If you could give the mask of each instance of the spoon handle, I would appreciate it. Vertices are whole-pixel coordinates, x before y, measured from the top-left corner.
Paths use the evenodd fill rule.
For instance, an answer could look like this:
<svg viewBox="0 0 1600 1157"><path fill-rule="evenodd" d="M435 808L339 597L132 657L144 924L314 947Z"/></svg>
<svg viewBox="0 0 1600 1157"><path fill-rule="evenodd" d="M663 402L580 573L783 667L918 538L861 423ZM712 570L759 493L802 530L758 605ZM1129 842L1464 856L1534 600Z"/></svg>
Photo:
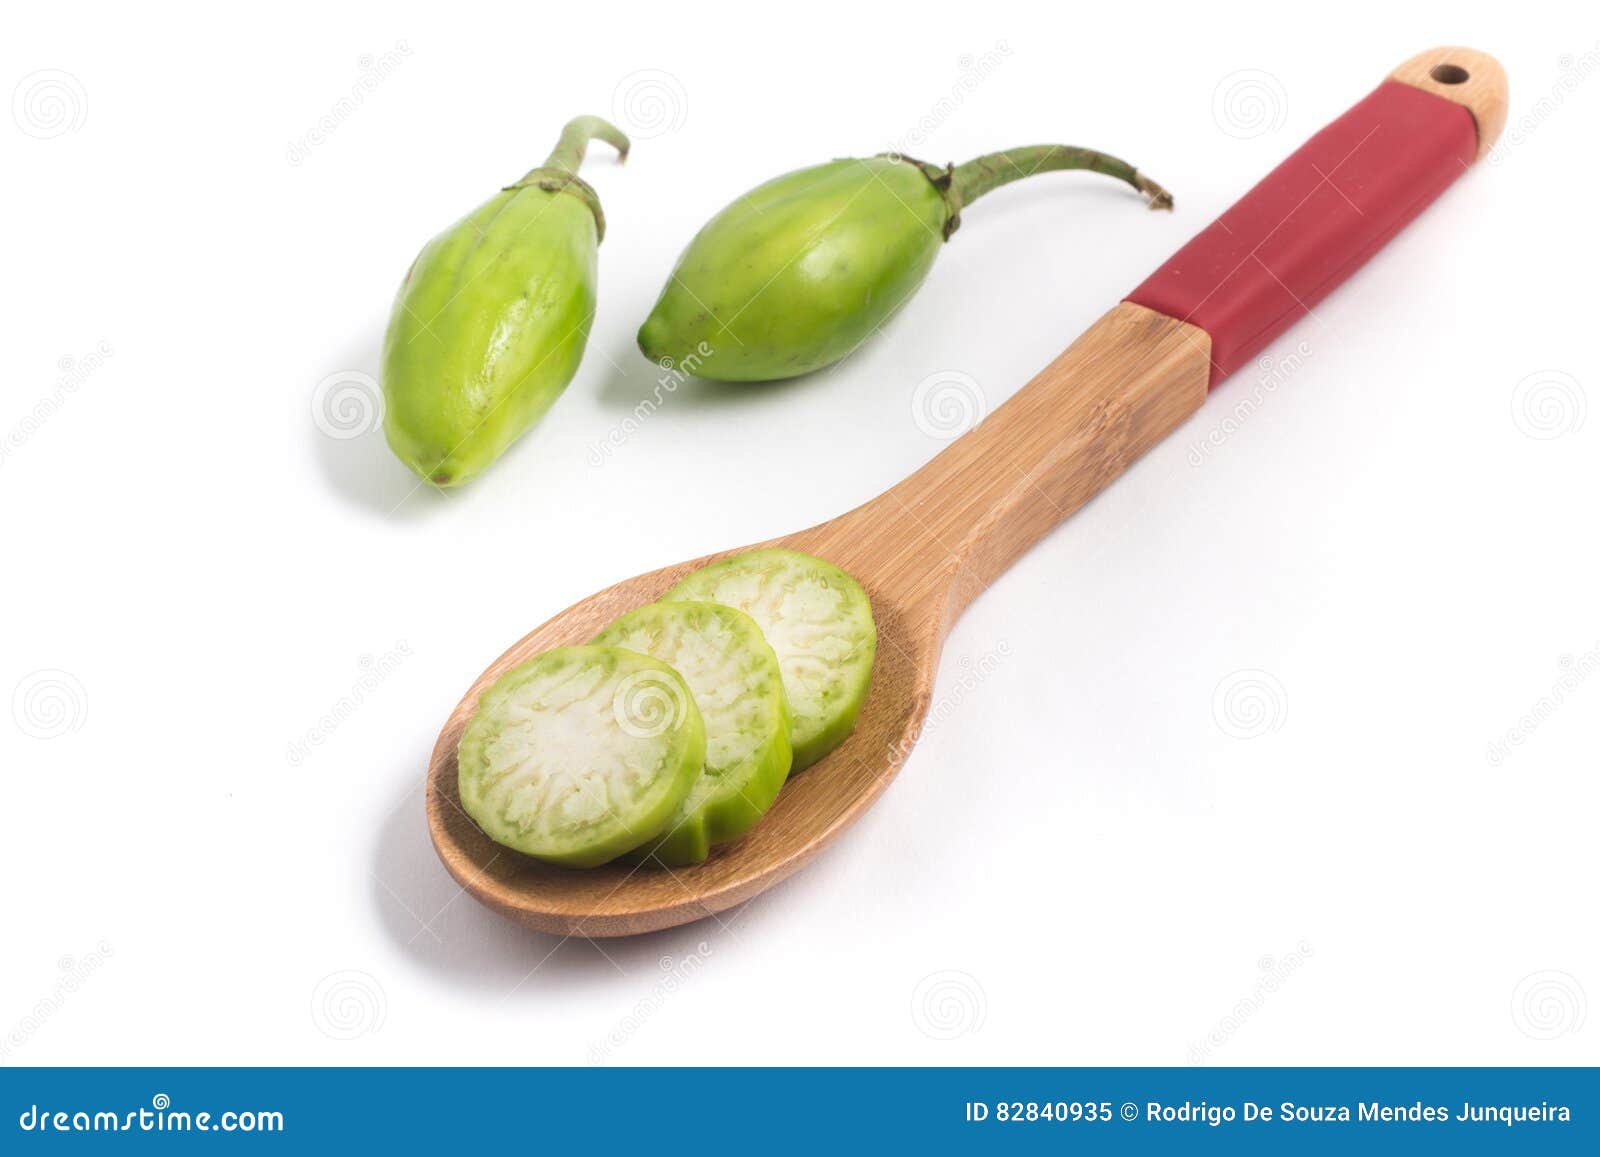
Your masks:
<svg viewBox="0 0 1600 1157"><path fill-rule="evenodd" d="M969 601L1032 545L1201 406L1210 388L1251 359L1375 253L1492 146L1506 119L1506 77L1494 58L1469 49L1441 48L1417 55L1394 71L1374 92L1312 138L1107 314L992 415L905 481L836 524L840 555L894 552L890 593L905 602L924 601L946 631Z"/></svg>
<svg viewBox="0 0 1600 1157"><path fill-rule="evenodd" d="M1387 243L1490 147L1506 116L1505 74L1491 57L1469 50L1445 47L1414 57L1364 99L1306 143L1139 286L1127 300L1201 327L1211 337L1211 386L1249 361Z"/></svg>

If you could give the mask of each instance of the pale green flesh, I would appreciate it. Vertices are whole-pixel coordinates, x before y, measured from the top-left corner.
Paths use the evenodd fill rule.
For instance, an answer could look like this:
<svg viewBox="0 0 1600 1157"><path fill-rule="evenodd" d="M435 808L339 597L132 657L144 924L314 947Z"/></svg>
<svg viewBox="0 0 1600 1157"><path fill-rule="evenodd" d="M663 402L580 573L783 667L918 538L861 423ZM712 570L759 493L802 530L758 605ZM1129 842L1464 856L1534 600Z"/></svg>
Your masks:
<svg viewBox="0 0 1600 1157"><path fill-rule="evenodd" d="M793 772L814 763L850 735L868 690L877 641L870 602L858 583L833 564L796 551L769 548L726 559L691 574L669 591L662 601L697 600L724 604L746 612L757 623L777 658L792 717Z"/></svg>
<svg viewBox="0 0 1600 1157"><path fill-rule="evenodd" d="M542 859L578 867L599 865L660 833L689 791L706 757L703 725L689 688L672 668L645 655L614 647L586 646L549 651L512 670L485 691L458 747L459 787L463 808L495 842Z"/></svg>
<svg viewBox="0 0 1600 1157"><path fill-rule="evenodd" d="M711 845L738 837L755 824L770 806L786 778L791 758L789 717L778 660L755 622L747 614L728 606L699 602L673 602L648 605L619 617L593 641L640 652L667 663L684 678L702 715L706 732L705 766L651 851L657 859L673 864L703 861Z"/></svg>

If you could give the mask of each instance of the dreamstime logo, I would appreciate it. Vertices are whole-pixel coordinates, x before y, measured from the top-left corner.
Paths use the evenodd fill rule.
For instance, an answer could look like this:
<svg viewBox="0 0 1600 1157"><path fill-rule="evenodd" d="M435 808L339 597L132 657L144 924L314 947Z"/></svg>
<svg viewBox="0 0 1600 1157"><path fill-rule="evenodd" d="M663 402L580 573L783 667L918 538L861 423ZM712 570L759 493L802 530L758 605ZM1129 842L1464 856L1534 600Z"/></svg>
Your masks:
<svg viewBox="0 0 1600 1157"><path fill-rule="evenodd" d="M1251 139L1276 131L1285 123L1287 112L1287 97L1281 82L1272 74L1259 70L1247 69L1237 71L1222 78L1213 92L1212 105L1213 119L1225 134L1238 139Z"/></svg>
<svg viewBox="0 0 1600 1157"><path fill-rule="evenodd" d="M937 731L1014 652L1008 640L1001 639L993 649L975 660L970 656L963 655L957 663L958 673L950 685L940 679L941 693L932 704L914 733L904 736L889 748L890 758L898 762L906 759L915 745L924 737Z"/></svg>
<svg viewBox="0 0 1600 1157"><path fill-rule="evenodd" d="M81 82L69 72L47 68L24 76L15 87L12 97L13 120L26 135L39 139L52 139L81 128L87 117L87 97Z"/></svg>
<svg viewBox="0 0 1600 1157"><path fill-rule="evenodd" d="M292 766L298 766L308 759L312 751L324 744L411 655L412 651L407 641L399 640L393 649L380 656L362 655L357 663L361 673L347 693L339 698L317 723L286 748L286 760Z"/></svg>
<svg viewBox="0 0 1600 1157"><path fill-rule="evenodd" d="M1234 1005L1207 1033L1198 1044L1191 1045L1186 1057L1191 1065L1203 1064L1215 1050L1225 1045L1249 1018L1253 1016L1314 953L1312 945L1302 939L1295 949L1278 957L1263 955L1257 962L1260 975L1251 987Z"/></svg>
<svg viewBox="0 0 1600 1157"><path fill-rule="evenodd" d="M680 681L660 671L647 669L632 673L621 681L613 695L613 714L619 726L630 736L645 739L659 736L681 724L689 708L689 700Z"/></svg>
<svg viewBox="0 0 1600 1157"><path fill-rule="evenodd" d="M1547 440L1578 432L1586 419L1587 399L1583 388L1575 377L1562 371L1547 369L1526 376L1517 383L1512 392L1511 407L1513 420L1519 430L1530 438Z"/></svg>
<svg viewBox="0 0 1600 1157"><path fill-rule="evenodd" d="M311 401L311 412L318 429L331 438L346 440L357 438L377 430L382 426L384 415L384 401L378 382L369 374L354 370L342 370L326 376L315 385Z"/></svg>
<svg viewBox="0 0 1600 1157"><path fill-rule="evenodd" d="M1249 394L1238 401L1204 437L1191 443L1187 457L1189 464L1197 468L1204 465L1212 451L1220 447L1240 429L1262 406L1268 397L1300 370L1313 353L1310 344L1302 340L1289 353L1279 356L1263 355L1256 361L1257 378Z"/></svg>
<svg viewBox="0 0 1600 1157"><path fill-rule="evenodd" d="M1009 43L1002 39L992 49L977 56L963 54L957 61L958 77L946 93L942 94L905 134L893 142L890 155L899 156L914 152L950 118L956 113L970 95L988 79L1012 53Z"/></svg>
<svg viewBox="0 0 1600 1157"><path fill-rule="evenodd" d="M40 398L28 413L0 438L0 465L25 444L50 420L63 409L65 405L114 352L110 342L102 340L86 354L76 358L66 354L57 360L58 376L50 393Z"/></svg>
<svg viewBox="0 0 1600 1157"><path fill-rule="evenodd" d="M1595 647L1579 656L1563 655L1557 662L1562 672L1547 694L1541 696L1523 716L1499 738L1489 743L1486 754L1487 763L1497 767L1507 759L1511 749L1522 745L1566 702L1569 695L1575 691L1593 674L1600 669L1600 642Z"/></svg>
<svg viewBox="0 0 1600 1157"><path fill-rule="evenodd" d="M956 970L946 970L928 974L916 985L911 998L911 1018L916 1027L928 1037L938 1040L949 1040L976 1033L982 1029L987 1015L987 998L981 983L969 973Z"/></svg>
<svg viewBox="0 0 1600 1157"><path fill-rule="evenodd" d="M86 721L88 713L87 693L82 683L71 672L55 669L43 669L28 674L17 684L12 697L12 713L17 726L26 734L37 739L54 739L80 730Z"/></svg>
<svg viewBox="0 0 1600 1157"><path fill-rule="evenodd" d="M919 431L932 438L948 441L968 432L983 420L987 412L987 400L982 389L972 376L959 371L945 370L925 377L914 389L911 405L913 419Z"/></svg>
<svg viewBox="0 0 1600 1157"><path fill-rule="evenodd" d="M358 970L345 970L329 974L316 985L311 998L312 1021L323 1034L335 1040L350 1040L377 1033L382 1029L387 1013L387 997L381 984L369 974Z"/></svg>
<svg viewBox="0 0 1600 1157"><path fill-rule="evenodd" d="M1488 159L1491 164L1500 164L1509 152L1528 140L1552 117L1589 77L1600 71L1600 43L1579 56L1564 54L1557 61L1559 74L1553 85L1519 116L1510 121L1502 137L1491 149Z"/></svg>
<svg viewBox="0 0 1600 1157"><path fill-rule="evenodd" d="M612 104L613 119L624 132L637 139L650 139L677 131L685 123L687 112L687 95L681 82L672 74L658 69L643 69L629 74L621 79L614 90Z"/></svg>
<svg viewBox="0 0 1600 1157"><path fill-rule="evenodd" d="M637 403L629 416L608 431L607 436L589 446L588 463L592 468L604 465L612 453L626 443L665 403L668 397L698 372L699 366L716 351L709 343L702 341L683 358L663 357L656 363L660 372L651 395Z"/></svg>
<svg viewBox="0 0 1600 1157"><path fill-rule="evenodd" d="M0 1063L28 1042L53 1015L59 1010L114 953L113 946L103 939L90 951L79 957L64 954L57 962L60 974L50 991L39 998L28 1013L23 1015L0 1041Z"/></svg>
<svg viewBox="0 0 1600 1157"><path fill-rule="evenodd" d="M327 141L331 135L361 108L368 96L396 71L412 51L407 41L402 39L397 41L392 49L377 56L363 54L357 60L359 75L348 92L333 103L306 132L287 146L286 159L291 166L302 165L312 151Z"/></svg>
<svg viewBox="0 0 1600 1157"><path fill-rule="evenodd" d="M1215 688L1212 703L1213 719L1224 734L1241 739L1252 739L1280 729L1286 720L1288 709L1286 690L1280 680L1269 672L1257 669L1242 669L1225 676Z"/></svg>
<svg viewBox="0 0 1600 1157"><path fill-rule="evenodd" d="M1547 970L1528 975L1517 984L1511 999L1511 1016L1518 1029L1532 1039L1549 1040L1580 1031L1586 1019L1587 1007L1586 995L1582 986L1576 978L1563 971Z"/></svg>
<svg viewBox="0 0 1600 1157"><path fill-rule="evenodd" d="M694 951L676 959L669 955L660 957L659 967L662 974L646 996L637 1001L602 1040L591 1045L588 1054L589 1063L596 1065L603 1064L615 1050L625 1044L659 1009L670 996L681 988L704 964L713 953L707 941L700 941Z"/></svg>

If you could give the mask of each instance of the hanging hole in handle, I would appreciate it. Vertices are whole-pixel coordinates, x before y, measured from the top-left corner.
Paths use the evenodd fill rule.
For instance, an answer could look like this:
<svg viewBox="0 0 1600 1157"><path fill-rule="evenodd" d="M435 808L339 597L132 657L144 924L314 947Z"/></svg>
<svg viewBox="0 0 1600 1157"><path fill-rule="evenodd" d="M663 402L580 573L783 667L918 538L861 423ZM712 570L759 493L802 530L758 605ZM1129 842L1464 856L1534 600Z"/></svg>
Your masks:
<svg viewBox="0 0 1600 1157"><path fill-rule="evenodd" d="M1456 85L1464 83L1470 78L1470 73L1465 69L1457 65L1445 63L1436 66L1428 73L1434 81L1446 85Z"/></svg>

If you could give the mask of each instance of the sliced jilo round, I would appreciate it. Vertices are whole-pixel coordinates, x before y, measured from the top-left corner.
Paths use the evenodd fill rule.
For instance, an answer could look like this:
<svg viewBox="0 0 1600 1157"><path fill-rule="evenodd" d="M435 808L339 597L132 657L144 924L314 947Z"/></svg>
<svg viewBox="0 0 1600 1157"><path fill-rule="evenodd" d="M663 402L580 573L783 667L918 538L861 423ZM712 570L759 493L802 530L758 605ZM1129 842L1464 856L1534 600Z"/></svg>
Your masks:
<svg viewBox="0 0 1600 1157"><path fill-rule="evenodd" d="M820 759L849 736L867 694L876 648L876 632L868 597L856 581L831 563L796 551L774 548L750 552L717 562L690 575L669 591L663 601L694 600L714 602L741 609L757 622L777 657L792 716L793 769L797 772Z"/></svg>
<svg viewBox="0 0 1600 1157"><path fill-rule="evenodd" d="M791 762L790 719L777 659L754 619L732 607L705 602L684 601L650 604L621 616L597 636L593 642L645 653L668 664L683 677L701 713L706 733L705 767L660 835L636 851L668 865L692 864L705 860L712 846L742 836L766 813L786 779Z"/></svg>
<svg viewBox="0 0 1600 1157"><path fill-rule="evenodd" d="M463 808L495 842L542 860L574 867L598 866L658 835L688 793L705 761L705 734L702 719L686 683L670 666L646 655L612 646L579 646L548 651L509 671L485 691L458 747L459 787Z"/></svg>

